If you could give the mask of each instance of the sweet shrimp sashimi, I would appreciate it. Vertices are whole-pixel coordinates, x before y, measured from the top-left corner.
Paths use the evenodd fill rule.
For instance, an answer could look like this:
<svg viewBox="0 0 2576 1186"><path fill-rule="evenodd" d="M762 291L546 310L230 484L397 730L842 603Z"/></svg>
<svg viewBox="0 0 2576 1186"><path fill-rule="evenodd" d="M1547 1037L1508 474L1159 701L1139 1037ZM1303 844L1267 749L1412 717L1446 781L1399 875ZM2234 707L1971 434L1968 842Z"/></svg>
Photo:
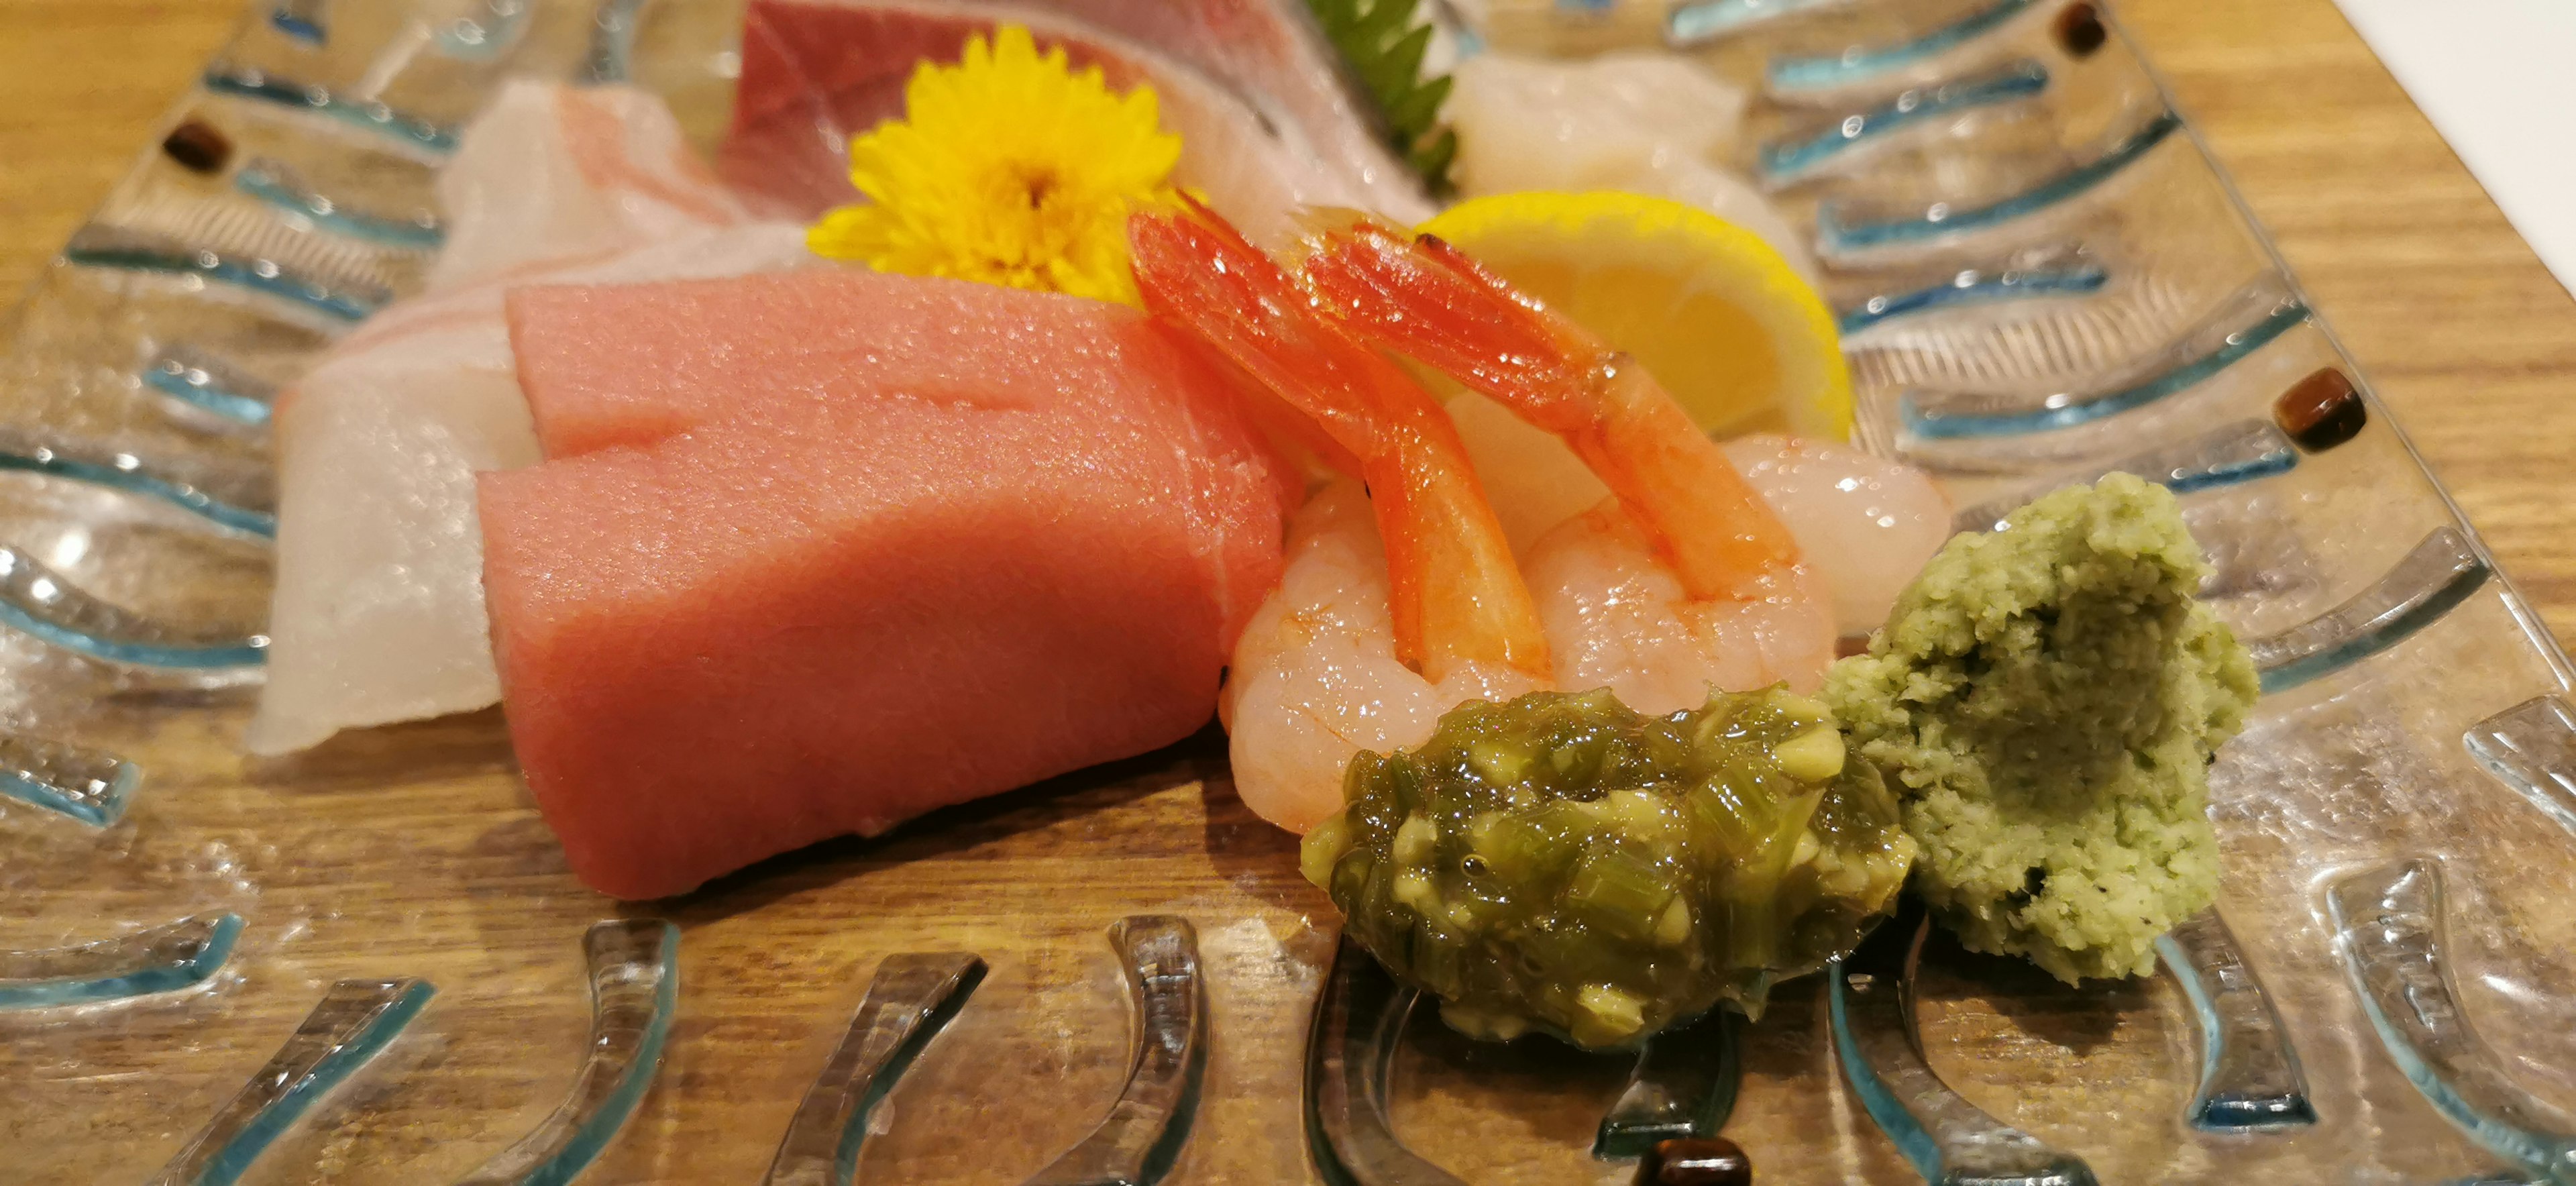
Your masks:
<svg viewBox="0 0 2576 1186"><path fill-rule="evenodd" d="M1790 529L1650 374L1585 329L1517 291L1454 248L1427 236L1417 240L1364 219L1319 234L1304 267L1310 285L1355 335L1438 369L1565 440L1614 497L1538 539L1525 562L1555 652L1554 677L1568 688L1608 687L1631 707L1653 715L1698 706L1712 687L1740 691L1782 680L1801 692L1816 688L1833 656L1836 632L1828 590L1806 565Z"/></svg>
<svg viewBox="0 0 2576 1186"><path fill-rule="evenodd" d="M1256 814L1300 833L1341 806L1344 768L1362 748L1386 752L1423 743L1445 711L1470 699L1500 700L1549 686L1552 668L1538 613L1458 438L1434 399L1392 363L1321 318L1282 267L1202 207L1178 215L1142 214L1131 223L1137 279L1149 311L1195 334L1316 425L1353 460L1367 490L1346 481L1325 488L1296 519L1283 583L1256 614L1236 646L1221 707L1229 725L1237 791Z"/></svg>
<svg viewBox="0 0 2576 1186"><path fill-rule="evenodd" d="M1728 459L1789 529L1806 564L1822 579L1831 596L1837 630L1845 638L1864 635L1885 622L1899 593L1950 536L1953 508L1937 484L1923 471L1848 443L1812 438L1755 433L1721 443ZM1610 497L1609 489L1558 436L1524 422L1498 403L1473 392L1458 392L1447 403L1515 550L1522 557L1562 524Z"/></svg>

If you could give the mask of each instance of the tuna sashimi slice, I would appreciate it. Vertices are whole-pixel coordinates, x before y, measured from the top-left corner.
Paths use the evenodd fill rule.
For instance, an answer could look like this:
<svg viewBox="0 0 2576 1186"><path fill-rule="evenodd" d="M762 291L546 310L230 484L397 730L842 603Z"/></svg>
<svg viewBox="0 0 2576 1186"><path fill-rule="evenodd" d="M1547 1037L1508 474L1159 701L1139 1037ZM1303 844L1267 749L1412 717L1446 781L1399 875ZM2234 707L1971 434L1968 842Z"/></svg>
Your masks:
<svg viewBox="0 0 2576 1186"><path fill-rule="evenodd" d="M793 403L636 450L610 450L480 478L487 587L510 728L525 778L578 875L590 886L626 900L674 895L748 863L840 834L876 834L915 814L1178 741L1210 719L1221 666L1222 591L1198 552L1197 528L1161 497L1174 456L1075 415L886 401Z"/></svg>
<svg viewBox="0 0 2576 1186"><path fill-rule="evenodd" d="M1197 526L1200 549L1216 579L1239 592L1229 599L1220 644L1226 647L1276 576L1285 517L1300 493L1294 473L1277 460L1243 416L1247 380L1132 308L1085 299L942 279L822 268L697 282L522 288L510 296L512 335L521 380L545 456L568 457L615 446L641 446L710 423L803 403L851 403L899 397L962 407L1041 409L1079 415L1092 439L1116 432L1133 448L1173 457L1160 495Z"/></svg>
<svg viewBox="0 0 2576 1186"><path fill-rule="evenodd" d="M641 445L719 419L747 398L863 399L894 391L929 400L1018 407L1099 406L1138 415L1156 407L1180 411L1226 399L1235 376L1211 365L1205 354L1132 308L1082 298L945 279L830 267L775 274L657 283L523 286L508 296L512 342L545 456L561 458L608 447Z"/></svg>
<svg viewBox="0 0 2576 1186"><path fill-rule="evenodd" d="M1349 104L1280 107L1250 78L1210 72L1213 64L1240 64L1222 55L1178 56L1146 38L1163 24L1197 46L1196 26L1130 19L1118 30L1084 21L1083 16L1137 17L1114 4L907 3L902 0L753 0L746 18L742 68L732 127L718 154L718 168L739 192L779 216L809 218L858 198L847 176L846 141L904 112L904 85L920 61L955 63L968 39L1006 22L1027 26L1043 48L1062 48L1076 66L1099 67L1113 89L1151 83L1159 96L1162 126L1183 140L1174 180L1201 192L1210 205L1258 238L1289 234L1291 210L1306 204L1367 208L1411 224L1431 210L1410 174L1387 155Z"/></svg>

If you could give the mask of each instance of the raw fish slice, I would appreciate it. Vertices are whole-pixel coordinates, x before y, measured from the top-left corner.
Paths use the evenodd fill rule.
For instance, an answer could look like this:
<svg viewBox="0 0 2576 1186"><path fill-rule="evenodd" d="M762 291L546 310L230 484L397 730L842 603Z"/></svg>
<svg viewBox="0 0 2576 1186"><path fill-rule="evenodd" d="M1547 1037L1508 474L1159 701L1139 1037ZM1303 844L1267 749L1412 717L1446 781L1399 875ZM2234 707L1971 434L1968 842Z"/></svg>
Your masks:
<svg viewBox="0 0 2576 1186"><path fill-rule="evenodd" d="M1244 588L1219 641L1229 646L1244 616L1275 579L1285 513L1301 491L1241 416L1242 378L1131 308L1080 298L950 280L822 268L787 274L653 284L523 288L509 297L513 344L544 456L555 459L617 446L636 447L775 403L858 402L896 396L957 406L1031 408L1075 413L1104 433L1119 425L1141 449L1168 449L1184 463L1164 497L1199 523L1203 552L1220 580Z"/></svg>
<svg viewBox="0 0 2576 1186"><path fill-rule="evenodd" d="M1295 123L1328 159L1343 163L1383 213L1411 221L1424 200L1415 176L1380 139L1377 114L1354 86L1335 51L1317 28L1304 0L1027 0L1025 8L1050 10L1162 50L1197 67L1249 98L1271 123Z"/></svg>
<svg viewBox="0 0 2576 1186"><path fill-rule="evenodd" d="M1257 109L1247 95L1156 49L1036 8L968 3L929 7L892 3L798 3L791 0L754 0L747 17L743 69L732 130L719 153L719 167L736 189L779 216L809 219L859 198L847 177L846 140L904 112L903 87L919 61L957 61L968 39L1006 21L1025 24L1044 48L1062 47L1076 66L1098 66L1114 89L1149 81L1158 93L1163 126L1184 141L1174 180L1203 192L1210 205L1255 233L1275 237L1289 233L1288 214L1302 203L1369 208L1410 223L1428 215L1429 206L1409 180L1356 169L1322 149L1306 124Z"/></svg>
<svg viewBox="0 0 2576 1186"><path fill-rule="evenodd" d="M532 464L540 455L510 354L501 285L492 283L392 312L366 343L337 353L300 381L277 411L280 525L265 688L244 741L253 754L279 755L316 745L337 731L486 708L501 698L486 623L474 498L474 473ZM767 223L701 232L615 258L541 274L564 280L636 280L790 267L805 259L801 227Z"/></svg>
<svg viewBox="0 0 2576 1186"><path fill-rule="evenodd" d="M685 143L676 120L658 98L632 88L609 86L578 89L530 80L507 82L462 136L456 154L440 173L436 189L450 229L424 288L433 294L544 261L601 255L696 230L747 221L747 212Z"/></svg>
<svg viewBox="0 0 2576 1186"><path fill-rule="evenodd" d="M585 884L625 899L673 895L756 860L843 833L874 834L925 811L1174 742L1210 719L1224 653L1215 643L1226 597L1197 553L1192 523L1158 493L1175 479L1176 455L1070 414L880 401L784 403L641 450L616 449L481 477L487 584L512 736L527 782Z"/></svg>
<svg viewBox="0 0 2576 1186"><path fill-rule="evenodd" d="M1455 178L1466 196L1537 190L1561 191L1618 190L1664 197L1696 206L1759 235L1811 280L1819 273L1803 234L1749 183L1716 163L1736 153L1748 95L1690 60L1655 53L1617 53L1582 61L1546 61L1490 52L1460 62L1443 115L1459 138Z"/></svg>
<svg viewBox="0 0 2576 1186"><path fill-rule="evenodd" d="M511 284L530 279L635 280L784 268L807 259L799 227L772 223L727 228L742 212L681 149L674 120L655 98L619 87L572 89L523 81L508 85L468 130L440 180L451 237L426 294L382 311L344 339L277 404L273 429L278 452L279 535L265 689L245 741L251 752L270 756L313 746L339 730L482 708L499 699L483 612L472 473L530 463L538 455L509 352L502 297Z"/></svg>

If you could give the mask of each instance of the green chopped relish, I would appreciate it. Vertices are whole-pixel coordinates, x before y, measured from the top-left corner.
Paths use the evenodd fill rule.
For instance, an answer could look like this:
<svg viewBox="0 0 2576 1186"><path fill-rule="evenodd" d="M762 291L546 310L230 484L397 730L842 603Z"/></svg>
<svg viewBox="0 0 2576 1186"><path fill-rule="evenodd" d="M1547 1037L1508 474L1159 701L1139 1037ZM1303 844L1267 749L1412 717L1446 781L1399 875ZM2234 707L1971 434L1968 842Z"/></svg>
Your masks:
<svg viewBox="0 0 2576 1186"><path fill-rule="evenodd" d="M1345 806L1304 838L1302 869L1347 915L1346 931L1400 978L1441 998L1443 1019L1466 1034L1499 1040L1541 1030L1590 1048L1625 1045L1725 1001L1757 1016L1773 981L1806 973L1850 949L1891 906L1914 853L1893 800L1871 763L1845 754L1841 735L1824 705L1779 689L1713 695L1704 707L1652 719L1633 712L1607 691L1529 694L1505 704L1470 702L1444 716L1431 740L1412 752L1357 754L1346 771Z"/></svg>

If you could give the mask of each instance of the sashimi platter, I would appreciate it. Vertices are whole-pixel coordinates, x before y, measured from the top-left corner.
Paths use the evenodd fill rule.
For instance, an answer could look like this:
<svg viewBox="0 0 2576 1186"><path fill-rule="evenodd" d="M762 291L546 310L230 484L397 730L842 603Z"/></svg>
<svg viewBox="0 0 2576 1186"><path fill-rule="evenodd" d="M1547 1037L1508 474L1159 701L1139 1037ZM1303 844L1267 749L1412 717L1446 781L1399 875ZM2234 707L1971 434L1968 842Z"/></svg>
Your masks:
<svg viewBox="0 0 2576 1186"><path fill-rule="evenodd" d="M2099 0L258 0L0 336L0 1183L1034 1185L2576 1182L2576 670L2457 515Z"/></svg>

